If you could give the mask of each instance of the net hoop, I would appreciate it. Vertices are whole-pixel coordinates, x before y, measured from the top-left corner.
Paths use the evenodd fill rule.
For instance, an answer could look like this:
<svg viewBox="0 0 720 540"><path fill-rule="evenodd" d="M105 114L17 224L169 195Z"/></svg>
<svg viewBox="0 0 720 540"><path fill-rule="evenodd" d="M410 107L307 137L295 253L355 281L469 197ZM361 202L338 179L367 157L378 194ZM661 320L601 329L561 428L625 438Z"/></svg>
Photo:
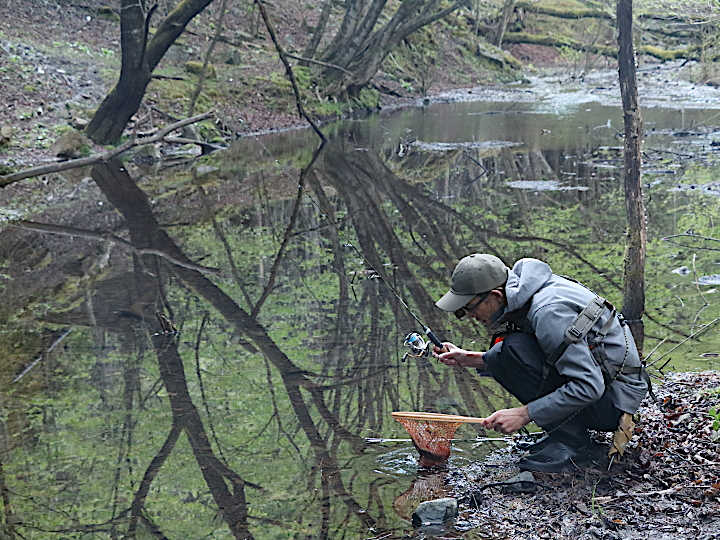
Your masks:
<svg viewBox="0 0 720 540"><path fill-rule="evenodd" d="M414 445L420 454L420 462L422 466L432 466L444 463L450 457L452 440L456 430L462 423L478 423L483 422L485 418L472 417L434 413L399 411L391 413L394 419L400 423L410 435Z"/></svg>

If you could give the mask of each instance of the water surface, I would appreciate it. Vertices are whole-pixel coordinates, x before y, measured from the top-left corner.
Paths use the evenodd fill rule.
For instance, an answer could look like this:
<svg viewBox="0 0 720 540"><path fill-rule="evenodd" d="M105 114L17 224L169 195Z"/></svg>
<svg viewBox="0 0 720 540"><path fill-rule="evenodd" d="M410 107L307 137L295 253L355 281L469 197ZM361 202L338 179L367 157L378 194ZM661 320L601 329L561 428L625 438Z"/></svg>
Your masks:
<svg viewBox="0 0 720 540"><path fill-rule="evenodd" d="M1 486L8 526L28 538L112 538L135 534L140 538L400 538L413 534L408 517L419 501L445 495L444 474L497 448L500 442L480 442L477 437L497 437L473 425L461 426L446 470L419 470L417 453L390 411L413 410L480 416L514 403L493 381L464 369L450 369L427 358L404 358L403 336L420 328L389 287L405 300L415 315L445 338L467 348L485 349L486 335L470 323L455 321L434 308L457 259L476 250L499 254L508 264L525 255L547 260L556 272L574 276L620 306L625 225L622 185L622 113L610 103L568 98L563 103L539 101L452 102L332 126L330 142L315 156L317 141L308 130L240 140L225 152L153 167L116 161L76 174L49 187L31 211L26 199L5 200L1 268L2 431ZM717 284L720 260L720 207L713 187L718 167L714 110L654 108L646 110L645 176L648 219L646 354L667 369L718 369Z"/></svg>

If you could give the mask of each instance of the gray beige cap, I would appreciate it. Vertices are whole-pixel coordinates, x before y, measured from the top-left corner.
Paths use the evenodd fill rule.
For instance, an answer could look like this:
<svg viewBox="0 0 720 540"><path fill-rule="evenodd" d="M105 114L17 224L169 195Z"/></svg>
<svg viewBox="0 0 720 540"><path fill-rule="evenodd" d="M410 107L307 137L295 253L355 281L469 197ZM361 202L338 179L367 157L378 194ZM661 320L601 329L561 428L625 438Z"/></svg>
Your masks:
<svg viewBox="0 0 720 540"><path fill-rule="evenodd" d="M451 279L451 289L441 299L436 302L436 306L445 311L453 312L463 307L477 295L488 292L501 286L506 283L509 268L495 255L474 253L461 259L454 269Z"/></svg>

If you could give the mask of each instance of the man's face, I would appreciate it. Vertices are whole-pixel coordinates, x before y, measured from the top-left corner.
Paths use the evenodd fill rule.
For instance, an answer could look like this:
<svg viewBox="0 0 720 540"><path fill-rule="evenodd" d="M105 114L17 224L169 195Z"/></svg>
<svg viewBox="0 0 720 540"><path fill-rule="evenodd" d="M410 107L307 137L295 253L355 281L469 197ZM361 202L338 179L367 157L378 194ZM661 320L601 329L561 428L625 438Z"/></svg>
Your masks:
<svg viewBox="0 0 720 540"><path fill-rule="evenodd" d="M491 318L502 305L502 296L499 291L493 290L483 299L479 301L476 299L471 300L466 306L468 316L478 321L488 328L491 326Z"/></svg>

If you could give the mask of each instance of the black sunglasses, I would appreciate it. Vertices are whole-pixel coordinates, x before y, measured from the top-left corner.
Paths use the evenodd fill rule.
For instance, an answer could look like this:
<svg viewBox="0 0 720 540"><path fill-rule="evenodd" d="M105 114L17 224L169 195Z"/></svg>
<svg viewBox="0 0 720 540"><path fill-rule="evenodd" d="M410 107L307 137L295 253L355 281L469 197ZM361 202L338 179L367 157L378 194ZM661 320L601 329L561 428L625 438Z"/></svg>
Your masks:
<svg viewBox="0 0 720 540"><path fill-rule="evenodd" d="M489 296L490 292L489 291L485 293L482 293L476 296L477 300L470 305L470 303L458 309L454 313L458 319L462 319L465 315L473 310Z"/></svg>

